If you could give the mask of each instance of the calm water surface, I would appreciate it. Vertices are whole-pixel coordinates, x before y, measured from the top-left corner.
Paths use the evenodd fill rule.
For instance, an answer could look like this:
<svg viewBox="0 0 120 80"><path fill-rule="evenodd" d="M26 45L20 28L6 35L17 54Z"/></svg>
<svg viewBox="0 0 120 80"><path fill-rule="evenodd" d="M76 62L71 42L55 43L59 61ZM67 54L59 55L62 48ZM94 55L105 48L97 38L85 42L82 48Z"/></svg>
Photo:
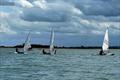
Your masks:
<svg viewBox="0 0 120 80"><path fill-rule="evenodd" d="M120 80L120 50L116 49L113 49L109 51L115 54L114 56L101 56L97 55L99 51L98 49L87 49L81 50L83 49L73 49L75 50L69 49L61 49L57 50L57 54L55 55L44 55L42 54L40 49L32 49L34 50L28 53L30 54L17 54L13 53L14 51L14 49L9 49L0 48L0 80Z"/></svg>

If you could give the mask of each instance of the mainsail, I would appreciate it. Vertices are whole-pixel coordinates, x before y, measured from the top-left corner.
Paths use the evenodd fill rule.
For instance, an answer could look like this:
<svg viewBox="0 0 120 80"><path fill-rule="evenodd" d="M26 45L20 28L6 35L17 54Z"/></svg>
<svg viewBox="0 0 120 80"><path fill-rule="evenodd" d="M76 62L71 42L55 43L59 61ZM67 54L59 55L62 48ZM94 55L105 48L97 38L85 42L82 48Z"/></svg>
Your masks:
<svg viewBox="0 0 120 80"><path fill-rule="evenodd" d="M103 42L102 49L105 53L106 50L107 52L109 48L109 42L108 31L108 27L107 30L106 30Z"/></svg>
<svg viewBox="0 0 120 80"><path fill-rule="evenodd" d="M53 53L54 49L54 32L53 27L51 31L50 44L50 53Z"/></svg>
<svg viewBox="0 0 120 80"><path fill-rule="evenodd" d="M30 31L29 33L24 44L24 52L28 51L29 48L31 48L30 39L31 41L30 35Z"/></svg>

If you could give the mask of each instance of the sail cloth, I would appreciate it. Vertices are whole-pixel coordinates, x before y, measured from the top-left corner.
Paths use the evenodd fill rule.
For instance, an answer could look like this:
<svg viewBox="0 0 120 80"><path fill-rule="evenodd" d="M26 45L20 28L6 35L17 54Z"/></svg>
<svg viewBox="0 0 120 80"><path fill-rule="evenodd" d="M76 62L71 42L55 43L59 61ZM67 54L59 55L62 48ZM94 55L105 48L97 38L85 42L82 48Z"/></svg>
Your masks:
<svg viewBox="0 0 120 80"><path fill-rule="evenodd" d="M24 46L24 52L29 51L27 50L31 48L30 40L31 40L30 36L31 38L30 33L30 31L26 39Z"/></svg>
<svg viewBox="0 0 120 80"><path fill-rule="evenodd" d="M56 54L56 50L54 48L54 29L52 27L51 32L50 40L49 44L50 46L49 47L49 51L45 51L43 48L43 54L52 55Z"/></svg>
<svg viewBox="0 0 120 80"><path fill-rule="evenodd" d="M107 27L104 38L102 48L103 51L108 51L109 47L109 42L108 31L108 27Z"/></svg>
<svg viewBox="0 0 120 80"><path fill-rule="evenodd" d="M50 44L50 53L53 53L54 49L54 30L53 27L51 31Z"/></svg>

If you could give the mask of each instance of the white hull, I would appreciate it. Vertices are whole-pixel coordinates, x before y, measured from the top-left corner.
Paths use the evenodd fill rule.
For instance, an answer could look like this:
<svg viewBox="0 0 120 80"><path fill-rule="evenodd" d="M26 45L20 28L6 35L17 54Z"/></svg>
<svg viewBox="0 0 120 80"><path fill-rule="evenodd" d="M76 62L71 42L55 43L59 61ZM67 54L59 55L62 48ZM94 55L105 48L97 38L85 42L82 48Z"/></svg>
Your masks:
<svg viewBox="0 0 120 80"><path fill-rule="evenodd" d="M115 55L112 53L108 53L105 55Z"/></svg>

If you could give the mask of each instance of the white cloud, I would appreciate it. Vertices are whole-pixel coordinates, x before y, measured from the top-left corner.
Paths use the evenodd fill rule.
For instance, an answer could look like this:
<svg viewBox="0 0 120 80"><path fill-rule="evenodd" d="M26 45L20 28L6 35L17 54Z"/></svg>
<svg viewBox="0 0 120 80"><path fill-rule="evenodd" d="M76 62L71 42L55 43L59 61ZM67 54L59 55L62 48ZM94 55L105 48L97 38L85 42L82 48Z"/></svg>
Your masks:
<svg viewBox="0 0 120 80"><path fill-rule="evenodd" d="M26 0L16 0L15 3L16 6L24 7L25 8L30 8L34 6L28 1Z"/></svg>
<svg viewBox="0 0 120 80"><path fill-rule="evenodd" d="M46 7L46 1L44 0L37 0L31 3L35 6L33 7L40 7L41 9L45 9Z"/></svg>
<svg viewBox="0 0 120 80"><path fill-rule="evenodd" d="M16 34L16 32L11 30L9 26L4 24L1 24L0 27L0 33L12 34Z"/></svg>
<svg viewBox="0 0 120 80"><path fill-rule="evenodd" d="M9 16L11 15L9 13L1 12L0 13L0 20L1 18L0 25L0 33L11 34L16 34L16 31L12 30L10 24L8 23L10 19Z"/></svg>
<svg viewBox="0 0 120 80"><path fill-rule="evenodd" d="M9 16L9 14L4 12L0 12L0 17L4 18Z"/></svg>
<svg viewBox="0 0 120 80"><path fill-rule="evenodd" d="M90 22L88 20L82 19L81 18L80 23L86 24L90 24Z"/></svg>

